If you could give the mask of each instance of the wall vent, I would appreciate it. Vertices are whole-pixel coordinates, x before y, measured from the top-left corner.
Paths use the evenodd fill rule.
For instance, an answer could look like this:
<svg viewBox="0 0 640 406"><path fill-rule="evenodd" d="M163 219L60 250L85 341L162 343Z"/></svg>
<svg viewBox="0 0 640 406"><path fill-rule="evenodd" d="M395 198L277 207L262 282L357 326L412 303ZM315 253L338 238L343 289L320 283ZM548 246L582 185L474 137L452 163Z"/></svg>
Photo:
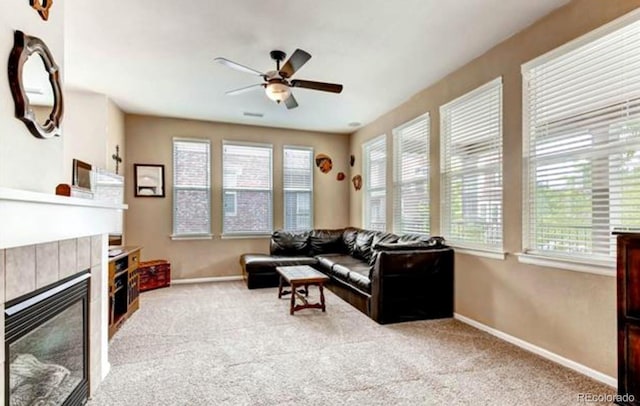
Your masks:
<svg viewBox="0 0 640 406"><path fill-rule="evenodd" d="M259 118L263 117L263 114L261 113L248 112L244 112L243 115L248 117L252 117Z"/></svg>

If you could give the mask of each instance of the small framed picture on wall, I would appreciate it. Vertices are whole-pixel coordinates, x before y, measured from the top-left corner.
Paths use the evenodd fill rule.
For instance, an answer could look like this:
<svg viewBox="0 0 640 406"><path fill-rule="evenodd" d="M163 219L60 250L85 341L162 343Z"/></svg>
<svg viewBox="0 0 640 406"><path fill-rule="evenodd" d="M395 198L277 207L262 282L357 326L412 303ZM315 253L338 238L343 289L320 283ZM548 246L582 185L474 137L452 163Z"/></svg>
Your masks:
<svg viewBox="0 0 640 406"><path fill-rule="evenodd" d="M164 180L164 165L160 164L134 164L134 179L135 197L165 197Z"/></svg>

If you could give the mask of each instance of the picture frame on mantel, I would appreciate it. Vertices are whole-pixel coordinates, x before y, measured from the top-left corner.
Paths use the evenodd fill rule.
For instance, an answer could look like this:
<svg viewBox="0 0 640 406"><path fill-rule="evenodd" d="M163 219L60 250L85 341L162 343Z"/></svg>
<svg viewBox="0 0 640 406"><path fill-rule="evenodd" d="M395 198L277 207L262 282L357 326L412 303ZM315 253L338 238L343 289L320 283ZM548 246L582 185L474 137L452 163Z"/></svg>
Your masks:
<svg viewBox="0 0 640 406"><path fill-rule="evenodd" d="M156 197L165 198L165 189L164 164L134 164L134 193L135 197Z"/></svg>
<svg viewBox="0 0 640 406"><path fill-rule="evenodd" d="M72 164L72 185L77 188L83 189L87 191L92 191L91 177L92 165L77 159L73 159Z"/></svg>

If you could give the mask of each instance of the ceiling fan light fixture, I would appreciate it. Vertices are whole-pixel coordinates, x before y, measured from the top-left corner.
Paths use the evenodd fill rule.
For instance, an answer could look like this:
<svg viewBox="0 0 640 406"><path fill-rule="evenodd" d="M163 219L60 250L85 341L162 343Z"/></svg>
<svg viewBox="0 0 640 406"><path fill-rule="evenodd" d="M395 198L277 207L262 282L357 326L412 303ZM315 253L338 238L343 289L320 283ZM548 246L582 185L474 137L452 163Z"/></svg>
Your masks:
<svg viewBox="0 0 640 406"><path fill-rule="evenodd" d="M272 82L267 84L265 90L267 97L274 101L278 103L282 102L288 99L291 93L289 86L283 83L279 82Z"/></svg>
<svg viewBox="0 0 640 406"><path fill-rule="evenodd" d="M215 61L220 63L235 70L260 76L264 82L225 92L228 95L238 95L250 91L259 87L264 87L265 91L267 97L279 104L284 104L289 111L299 106L294 95L292 93L291 88L305 88L311 90L335 93L341 93L344 85L338 84L304 80L292 79L293 75L304 65L308 62L311 57L309 53L297 48L281 68L281 64L287 55L282 51L274 50L270 53L271 57L276 63L276 69L268 71L264 73L237 63L222 57L215 58Z"/></svg>

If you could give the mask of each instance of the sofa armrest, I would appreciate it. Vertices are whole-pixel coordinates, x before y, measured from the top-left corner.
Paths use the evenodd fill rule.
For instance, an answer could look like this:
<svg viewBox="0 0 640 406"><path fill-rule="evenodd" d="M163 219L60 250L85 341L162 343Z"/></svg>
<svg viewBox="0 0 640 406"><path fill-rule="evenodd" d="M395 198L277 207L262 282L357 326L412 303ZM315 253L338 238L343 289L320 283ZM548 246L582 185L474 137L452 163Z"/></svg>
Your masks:
<svg viewBox="0 0 640 406"><path fill-rule="evenodd" d="M371 273L371 317L381 324L409 319L418 315L426 318L451 317L453 312L454 266L454 253L452 248L430 248L422 249L387 251L380 251Z"/></svg>
<svg viewBox="0 0 640 406"><path fill-rule="evenodd" d="M420 240L400 242L388 243L380 243L376 244L373 248L374 250L383 251L407 251L427 249L437 249L450 248L444 244L444 238L440 237L431 237L427 240Z"/></svg>

